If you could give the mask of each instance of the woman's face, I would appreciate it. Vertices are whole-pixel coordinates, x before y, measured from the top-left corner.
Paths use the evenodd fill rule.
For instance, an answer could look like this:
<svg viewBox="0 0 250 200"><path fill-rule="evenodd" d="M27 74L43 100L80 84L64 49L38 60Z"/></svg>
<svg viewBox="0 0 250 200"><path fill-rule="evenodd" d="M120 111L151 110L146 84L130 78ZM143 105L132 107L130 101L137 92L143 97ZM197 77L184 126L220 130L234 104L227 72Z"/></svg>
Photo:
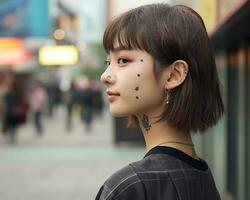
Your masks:
<svg viewBox="0 0 250 200"><path fill-rule="evenodd" d="M164 97L164 86L163 81L156 81L154 74L154 63L153 59L151 55L144 51L138 50L123 50L118 47L108 55L107 60L107 68L101 77L101 81L107 86L107 95L109 102L110 107L110 111L113 115L118 116L127 116L132 114L136 114L153 112L162 106Z"/></svg>

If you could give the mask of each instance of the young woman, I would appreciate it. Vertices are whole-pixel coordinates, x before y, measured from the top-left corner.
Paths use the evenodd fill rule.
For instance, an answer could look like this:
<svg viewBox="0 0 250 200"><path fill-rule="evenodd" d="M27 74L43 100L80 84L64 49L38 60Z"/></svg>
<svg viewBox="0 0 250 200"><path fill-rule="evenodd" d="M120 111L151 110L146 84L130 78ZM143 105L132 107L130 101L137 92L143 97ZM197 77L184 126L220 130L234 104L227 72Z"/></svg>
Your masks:
<svg viewBox="0 0 250 200"><path fill-rule="evenodd" d="M103 41L107 54L107 68L101 77L101 81L107 86L107 93L111 113L116 116L129 116L130 123L140 126L144 136L147 153L143 159L128 165L111 176L103 185L97 194L96 199L107 200L145 200L173 200L177 199L184 200L216 200L220 198L210 170L206 162L197 156L190 134L197 132L204 132L219 121L224 112L224 108L219 88L219 81L217 75L213 50L202 19L194 10L185 6L170 6L166 4L153 4L139 7L124 13L110 23L105 31Z"/></svg>

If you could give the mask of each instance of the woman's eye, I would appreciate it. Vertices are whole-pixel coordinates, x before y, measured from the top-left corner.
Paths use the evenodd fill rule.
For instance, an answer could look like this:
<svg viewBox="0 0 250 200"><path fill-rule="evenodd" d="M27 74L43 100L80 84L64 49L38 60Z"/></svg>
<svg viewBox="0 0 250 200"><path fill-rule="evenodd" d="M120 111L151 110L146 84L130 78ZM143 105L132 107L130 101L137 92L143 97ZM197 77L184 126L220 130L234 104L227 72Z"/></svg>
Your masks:
<svg viewBox="0 0 250 200"><path fill-rule="evenodd" d="M125 64L129 62L129 60L124 58L119 58L118 60L118 64L122 64L121 65Z"/></svg>
<svg viewBox="0 0 250 200"><path fill-rule="evenodd" d="M105 60L104 63L104 65L108 67L111 63L109 60Z"/></svg>

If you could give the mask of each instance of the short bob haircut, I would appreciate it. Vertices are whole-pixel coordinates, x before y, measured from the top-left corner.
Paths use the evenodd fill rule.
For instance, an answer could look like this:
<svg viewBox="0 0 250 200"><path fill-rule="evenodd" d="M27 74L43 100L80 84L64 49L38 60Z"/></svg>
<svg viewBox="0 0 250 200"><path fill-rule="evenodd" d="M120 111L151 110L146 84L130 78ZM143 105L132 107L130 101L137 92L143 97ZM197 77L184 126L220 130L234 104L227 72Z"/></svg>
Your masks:
<svg viewBox="0 0 250 200"><path fill-rule="evenodd" d="M177 60L183 60L187 62L189 69L186 79L180 86L171 90L169 104L165 108L160 117L160 121L166 120L170 125L178 130L189 132L204 132L210 127L216 124L222 116L224 112L224 107L220 92L219 83L214 56L213 49L202 18L191 8L181 5L171 6L167 4L149 4L131 10L124 13L111 21L104 32L103 43L107 53L114 50L114 45L117 40L119 47L130 50L134 49L146 51L153 57L155 63L154 70L156 79L158 79L162 70L170 65ZM134 124L139 122L134 116L130 116L128 120Z"/></svg>

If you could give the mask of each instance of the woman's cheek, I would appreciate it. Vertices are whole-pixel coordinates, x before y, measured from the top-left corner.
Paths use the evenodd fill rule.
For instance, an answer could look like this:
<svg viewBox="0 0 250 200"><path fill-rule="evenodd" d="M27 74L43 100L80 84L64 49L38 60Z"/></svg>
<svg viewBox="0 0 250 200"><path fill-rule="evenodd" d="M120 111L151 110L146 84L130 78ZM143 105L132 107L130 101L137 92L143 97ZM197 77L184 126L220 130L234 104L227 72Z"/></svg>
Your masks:
<svg viewBox="0 0 250 200"><path fill-rule="evenodd" d="M139 96L140 88L139 84L135 81L132 79L127 79L127 80L124 84L122 88L122 89L121 93L124 99L124 100L128 100L129 102L134 101L135 103L137 99L138 101L138 98L135 98Z"/></svg>
<svg viewBox="0 0 250 200"><path fill-rule="evenodd" d="M159 105L162 101L162 95L163 95L159 85L153 80L152 81L151 77L148 77L145 81L144 80L142 85L140 88L140 94L139 96L140 100L140 104L146 108L146 109L150 107L151 108Z"/></svg>

